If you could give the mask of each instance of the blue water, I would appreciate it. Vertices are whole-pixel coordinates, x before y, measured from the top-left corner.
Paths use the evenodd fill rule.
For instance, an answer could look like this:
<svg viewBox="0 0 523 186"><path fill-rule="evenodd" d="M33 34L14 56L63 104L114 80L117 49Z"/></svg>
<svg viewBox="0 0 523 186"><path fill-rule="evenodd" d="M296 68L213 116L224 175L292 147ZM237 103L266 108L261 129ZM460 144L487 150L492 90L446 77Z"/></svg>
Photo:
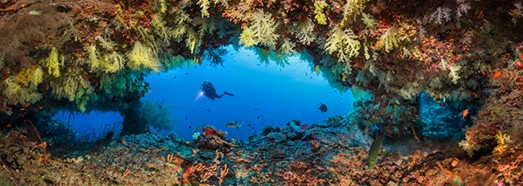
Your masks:
<svg viewBox="0 0 523 186"><path fill-rule="evenodd" d="M185 139L191 139L194 132L199 132L205 125L210 125L227 132L229 138L244 139L253 134L261 132L266 125L284 127L286 122L296 119L305 124L323 123L331 115L346 115L354 102L350 91L342 92L331 87L321 74L315 74L307 61L302 61L296 56L289 57L288 64L283 68L273 63L267 64L261 64L256 55L251 50L241 49L237 52L228 47L228 53L223 57L224 62L223 66L210 66L208 62L204 60L202 65L195 65L162 73L149 75L145 80L151 84L151 91L142 99L161 102L170 109L174 127L174 131L155 131L166 134L172 132ZM109 123L121 122L122 118L116 113L107 113L101 118L98 113L92 113L76 115L71 121L71 125L77 132L79 137L85 136L87 128L93 129ZM213 100L201 95L201 85L204 80L212 82L219 95L225 91L235 94L235 96L225 96L220 99ZM238 128L228 128L224 126L228 122L236 122L243 125ZM53 118L63 121L67 121L68 113L61 113ZM322 102L327 105L328 111L322 114L318 108Z"/></svg>

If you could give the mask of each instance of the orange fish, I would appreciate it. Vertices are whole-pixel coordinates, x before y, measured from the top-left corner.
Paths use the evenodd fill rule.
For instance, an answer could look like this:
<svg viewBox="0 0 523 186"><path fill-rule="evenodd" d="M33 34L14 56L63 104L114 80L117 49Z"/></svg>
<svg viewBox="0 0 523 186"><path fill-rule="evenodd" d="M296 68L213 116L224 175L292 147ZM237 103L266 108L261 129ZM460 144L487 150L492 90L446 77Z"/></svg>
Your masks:
<svg viewBox="0 0 523 186"><path fill-rule="evenodd" d="M466 109L462 112L462 118L464 118L468 115L469 111L468 108Z"/></svg>
<svg viewBox="0 0 523 186"><path fill-rule="evenodd" d="M495 72L492 77L491 80L494 80L500 78L502 76L502 72L498 71L499 72Z"/></svg>
<svg viewBox="0 0 523 186"><path fill-rule="evenodd" d="M301 128L303 130L305 130L307 127L306 123L305 125L304 123Z"/></svg>

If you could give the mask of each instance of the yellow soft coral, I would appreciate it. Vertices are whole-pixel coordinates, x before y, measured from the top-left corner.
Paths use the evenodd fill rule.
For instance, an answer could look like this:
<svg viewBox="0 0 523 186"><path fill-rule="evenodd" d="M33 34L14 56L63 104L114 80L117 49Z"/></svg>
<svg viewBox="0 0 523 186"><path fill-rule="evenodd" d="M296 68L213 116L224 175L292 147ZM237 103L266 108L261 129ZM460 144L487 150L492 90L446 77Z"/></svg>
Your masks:
<svg viewBox="0 0 523 186"><path fill-rule="evenodd" d="M33 67L28 67L21 70L16 76L16 82L25 87L29 87L30 86L35 87L39 85L43 80L43 70L38 66L31 66Z"/></svg>
<svg viewBox="0 0 523 186"><path fill-rule="evenodd" d="M54 47L53 47L49 56L46 60L46 65L48 69L48 73L53 76L56 77L60 77L60 70L59 65L60 65L58 56L59 57L57 49Z"/></svg>
<svg viewBox="0 0 523 186"><path fill-rule="evenodd" d="M377 43L377 45L379 48L383 48L387 53L391 51L393 48L398 47L400 40L398 29L395 27L390 27L383 33Z"/></svg>
<svg viewBox="0 0 523 186"><path fill-rule="evenodd" d="M127 53L128 61L127 66L134 70L150 69L156 72L160 71L160 69L161 65L158 59L156 54L154 53L152 49L144 45L139 42L137 42L129 53Z"/></svg>
<svg viewBox="0 0 523 186"><path fill-rule="evenodd" d="M323 9L329 5L326 2L322 1L315 1L314 4L315 9L314 10L315 18L318 23L318 24L322 25L326 25L327 24L326 19L326 17L323 11L325 10Z"/></svg>
<svg viewBox="0 0 523 186"><path fill-rule="evenodd" d="M40 100L42 96L37 90L38 86L43 80L43 70L38 66L36 67L29 67L24 69L19 73L15 76L7 78L4 82L5 84L5 88L3 93L6 99L9 104L24 104L28 102L34 103Z"/></svg>
<svg viewBox="0 0 523 186"><path fill-rule="evenodd" d="M244 44L247 47L254 45L260 44L274 49L279 36L276 32L276 28L278 27L278 23L272 18L271 14L262 11L259 11L246 15L253 20L248 27L244 28L240 36L240 43Z"/></svg>
<svg viewBox="0 0 523 186"><path fill-rule="evenodd" d="M51 88L53 93L59 98L67 98L71 102L76 103L78 109L83 112L86 110L85 101L88 100L88 95L93 93L94 89L87 80L83 78L79 72L70 70L60 80L55 82L51 82Z"/></svg>
<svg viewBox="0 0 523 186"><path fill-rule="evenodd" d="M341 24L343 25L345 21L349 21L356 19L359 14L362 13L366 6L365 5L369 0L348 0L344 6L343 4L343 11L342 16L343 14L343 19ZM349 19L349 18L353 18L350 20Z"/></svg>
<svg viewBox="0 0 523 186"><path fill-rule="evenodd" d="M98 54L96 46L92 45L87 47L86 48L88 55L88 56L90 63L91 71L96 71L100 70L107 73L112 73L117 72L121 69L122 69L125 63L125 59L122 55L115 51L112 52L108 54L103 55L101 58L99 54Z"/></svg>
<svg viewBox="0 0 523 186"><path fill-rule="evenodd" d="M497 142L497 146L493 149L493 153L496 154L502 154L507 148L507 143L509 143L511 142L510 138L511 137L506 134L504 134L500 129L497 134L496 133L495 138Z"/></svg>
<svg viewBox="0 0 523 186"><path fill-rule="evenodd" d="M339 62L349 62L351 57L358 56L361 45L359 41L357 36L350 28L342 30L340 27L336 27L331 31L331 35L327 39L324 48L326 52L337 57Z"/></svg>
<svg viewBox="0 0 523 186"><path fill-rule="evenodd" d="M209 17L209 13L208 11L210 4L209 0L198 0L197 4L200 6L201 10L202 17Z"/></svg>

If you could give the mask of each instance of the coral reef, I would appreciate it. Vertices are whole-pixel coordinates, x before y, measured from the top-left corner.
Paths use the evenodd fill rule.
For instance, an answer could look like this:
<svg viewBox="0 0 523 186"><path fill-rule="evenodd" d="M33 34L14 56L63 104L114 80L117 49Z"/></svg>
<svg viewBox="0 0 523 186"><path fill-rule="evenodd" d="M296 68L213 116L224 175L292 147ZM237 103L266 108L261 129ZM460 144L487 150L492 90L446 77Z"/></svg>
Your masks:
<svg viewBox="0 0 523 186"><path fill-rule="evenodd" d="M419 111L419 121L421 122L423 130L421 135L429 138L443 140L453 140L455 141L460 139L463 137L462 128L464 128L467 120L461 114L461 110L454 109L450 106L443 103L441 105L435 102L432 97L426 94L421 94L419 98L419 102L420 106Z"/></svg>
<svg viewBox="0 0 523 186"><path fill-rule="evenodd" d="M38 102L37 94L47 98L66 98L81 111L95 109L98 101L117 94L106 95L105 86L100 86L102 78L113 77L112 73L130 73L127 71L158 71L170 68L181 60L161 60L166 59L181 59L198 63L202 57L227 44L250 46L261 48L265 56L280 56L296 52L310 53L313 57L311 65L328 75L333 86L350 86L354 84L373 93L378 97L387 96L380 104L388 106L387 100L393 99L401 103L416 99L422 91L437 99L458 102L465 100L478 102L485 98L483 86L487 79L482 73L493 69L506 67L506 54L515 54L513 49L520 39L515 32L521 26L513 24L519 19L518 3L510 1L496 4L502 11L497 11L487 2L476 2L447 0L438 5L427 3L414 3L407 1L375 2L368 0L361 0L353 2L339 1L293 1L273 2L253 1L249 3L226 1L158 1L111 1L84 0L80 2L62 1L57 2L28 0L23 1L11 1L3 5L0 42L10 44L2 46L2 67L10 70L4 71L1 80L5 81L28 68L40 67L49 73L44 75L42 84L60 84L61 76L70 72L89 72L81 75L92 86L101 88L90 91L75 89L81 93L64 92L43 87L20 91L30 96L24 101L15 101L15 96L2 96L5 106L4 113L29 101L37 106L48 106L49 102ZM3 87L17 88L11 83L3 83ZM122 110L124 106L118 105L112 110ZM219 64L219 60L214 54L213 61ZM99 99L78 98L78 94L86 97ZM139 94L127 92L121 95ZM379 107L382 111L388 107ZM502 19L509 16L513 19Z"/></svg>
<svg viewBox="0 0 523 186"><path fill-rule="evenodd" d="M273 128L258 136L252 136L246 141L232 139L227 141L225 133L208 126L203 129L202 133L196 140L185 141L172 134L168 136L145 134L123 136L109 142L101 141L72 146L66 150L55 151L50 149L48 159L42 159L44 151L39 144L28 139L26 129L3 130L0 140L0 162L3 167L0 171L0 181L9 184L88 184L92 185L119 184L215 185L224 184L241 185L264 184L307 185L365 185L406 184L423 185L501 183L513 184L522 181L518 174L521 170L523 156L519 155L505 157L496 161L489 161L486 156L475 164L456 156L460 154L457 146L444 143L430 142L432 148L425 144L416 145L411 142L394 143L385 141L383 150L374 169L369 169L366 163L371 141L350 117L333 116L324 124L313 124L306 128L296 127L299 121L290 121L286 129ZM287 138L282 141L276 141L271 137L270 133L279 133ZM296 138L297 132L304 135ZM493 170L487 167L498 167Z"/></svg>
<svg viewBox="0 0 523 186"><path fill-rule="evenodd" d="M523 68L521 24L522 6L519 0L499 1L445 0L436 2L401 0L389 1L359 0L297 1L293 0L279 1L252 0L248 1L209 0L189 1L161 1L37 0L0 0L0 91L0 120L23 128L25 118L43 119L60 109L83 112L92 110L119 111L132 121L133 108L150 88L143 78L148 73L172 69L187 63L200 64L205 54L216 64L220 64L221 47L227 45L252 47L264 62L272 60L285 65L285 55L297 52L310 59L311 69L327 78L334 87L345 90L356 86L371 93L371 97L359 100L353 113L355 124L369 134L376 125L390 140L398 140L411 135L417 139L417 133L432 138L457 137L462 122L450 127L443 120L458 119L450 116L446 119L427 121L430 116L421 105L426 92L439 103L444 103L458 112L467 109L462 118L472 123L460 145L469 155L484 156L503 163L503 167L496 170L499 175L494 179L491 174L477 180L516 183L522 157L514 155L523 139L521 123L521 72ZM451 159L429 164L439 169L417 166L426 162L413 161L413 166L406 165L401 156L389 156L387 168L376 168L381 173L397 169L413 171L386 178L377 173L350 175L340 173L323 175L329 170L326 163L314 168L312 162L295 157L294 161L280 161L293 154L257 148L264 155L255 155L254 151L245 150L249 157L243 159L255 164L257 176L252 177L249 168L201 161L171 172L182 173L173 183L196 183L198 179L207 184L226 183L236 170L242 183L266 183L287 182L303 184L306 176L308 183L327 184L334 178L340 183L371 184L384 184L400 182L419 184L438 184L452 181L457 184L473 176L463 171L469 168L482 172L474 163L459 161L457 168ZM288 144L281 149L294 148L309 143L318 151L311 153L323 157L329 150L338 163L361 162L361 150L338 149L346 146L312 137L314 128L301 131L298 122L290 122L285 130L273 130L260 139L265 143ZM131 173L138 170L144 172L158 169L154 167L148 170L135 167L115 167L100 180L94 181L93 175L101 175L98 168L84 184L114 182L123 184L135 181ZM34 169L20 170L15 160L8 158L3 165L6 172L1 179L27 183L20 174ZM14 133L4 139L27 152L27 157L36 157L36 149L9 139L23 137ZM137 134L147 132L147 124L136 125L124 124L124 134ZM225 138L202 134L203 146L217 149L223 146L213 144ZM41 180L34 184L73 183L54 178ZM440 152L419 155L424 159L441 159ZM256 158L270 154L271 167ZM434 106L435 111L444 113L446 109ZM432 182L426 177L439 178L440 182ZM276 166L288 172L271 170ZM53 168L67 166L57 163Z"/></svg>

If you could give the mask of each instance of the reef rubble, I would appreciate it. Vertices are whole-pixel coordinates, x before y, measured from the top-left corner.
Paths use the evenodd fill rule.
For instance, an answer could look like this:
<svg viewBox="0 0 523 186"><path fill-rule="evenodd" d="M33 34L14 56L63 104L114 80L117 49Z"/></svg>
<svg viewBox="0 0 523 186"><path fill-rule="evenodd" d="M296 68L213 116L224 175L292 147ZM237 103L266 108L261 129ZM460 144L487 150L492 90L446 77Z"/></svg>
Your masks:
<svg viewBox="0 0 523 186"><path fill-rule="evenodd" d="M39 141L28 140L26 129L22 128L1 131L0 144L0 162L3 166L0 175L0 185L257 185L428 185L461 185L465 183L473 185L504 183L521 183L521 176L523 156L516 153L503 157L505 164L501 164L494 158L485 156L473 161L454 143L425 140L419 144L416 140L386 141L377 163L373 169L368 169L366 161L372 139L348 117L334 116L327 120L325 124L315 124L302 128L298 121L290 121L287 128L268 127L260 135L252 136L247 140L227 139L225 133L209 126L194 140L186 141L177 137L174 133L167 136L149 133L119 137L106 144L102 140L97 142L78 144L64 153L56 154L51 149L44 155L45 149Z"/></svg>

